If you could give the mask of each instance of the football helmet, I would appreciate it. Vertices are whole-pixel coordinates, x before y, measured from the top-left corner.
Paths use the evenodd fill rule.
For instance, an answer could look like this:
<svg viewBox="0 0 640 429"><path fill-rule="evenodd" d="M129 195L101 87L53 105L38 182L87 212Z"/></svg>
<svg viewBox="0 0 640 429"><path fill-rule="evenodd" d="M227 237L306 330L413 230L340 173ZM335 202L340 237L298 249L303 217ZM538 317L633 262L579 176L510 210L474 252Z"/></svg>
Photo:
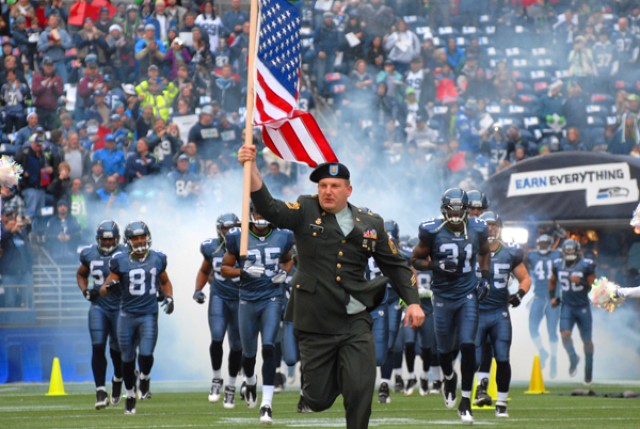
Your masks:
<svg viewBox="0 0 640 429"><path fill-rule="evenodd" d="M441 201L441 212L445 220L445 222L454 225L458 225L464 222L467 216L468 208L468 198L466 192L460 188L450 188L444 192Z"/></svg>
<svg viewBox="0 0 640 429"><path fill-rule="evenodd" d="M152 240L151 234L148 226L144 222L140 221L135 221L128 224L125 229L124 238L125 243L128 248L130 253L133 253L141 255L145 254L151 248ZM142 246L134 246L132 239L139 236L145 236L146 240Z"/></svg>
<svg viewBox="0 0 640 429"><path fill-rule="evenodd" d="M231 228L236 226L240 223L240 219L233 213L227 213L219 216L216 221L216 229L219 237L224 239L225 234L223 233L223 229L227 230L227 231Z"/></svg>
<svg viewBox="0 0 640 429"><path fill-rule="evenodd" d="M384 226L386 231L387 231L388 235L395 239L397 241L399 241L399 227L397 223L393 220L389 220L384 222Z"/></svg>
<svg viewBox="0 0 640 429"><path fill-rule="evenodd" d="M485 221L488 225L492 225L497 226L498 230L495 234L489 229L489 234L488 241L493 242L500 239L502 227L502 220L498 214L492 211L487 211L478 217Z"/></svg>
<svg viewBox="0 0 640 429"><path fill-rule="evenodd" d="M107 255L111 253L116 249L120 239L120 235L119 228L116 222L109 220L104 220L99 225L96 231L96 241L98 246L98 250L104 255ZM106 240L110 240L110 244L105 244Z"/></svg>
<svg viewBox="0 0 640 429"><path fill-rule="evenodd" d="M467 193L468 203L469 208L474 208L478 209L487 210L489 206L487 197L484 193L478 190L471 190L466 192Z"/></svg>
<svg viewBox="0 0 640 429"><path fill-rule="evenodd" d="M256 210L252 202L250 205L250 212L249 223L259 230L263 230L270 226L270 222L263 218L262 217ZM257 213L259 217L254 216L256 215Z"/></svg>
<svg viewBox="0 0 640 429"><path fill-rule="evenodd" d="M553 240L551 236L547 234L541 234L536 241L536 246L538 251L541 255L545 255L549 253L551 250L553 244Z"/></svg>
<svg viewBox="0 0 640 429"><path fill-rule="evenodd" d="M563 258L565 262L573 263L579 258L580 246L579 242L574 239L568 239L563 242L562 247L562 252Z"/></svg>

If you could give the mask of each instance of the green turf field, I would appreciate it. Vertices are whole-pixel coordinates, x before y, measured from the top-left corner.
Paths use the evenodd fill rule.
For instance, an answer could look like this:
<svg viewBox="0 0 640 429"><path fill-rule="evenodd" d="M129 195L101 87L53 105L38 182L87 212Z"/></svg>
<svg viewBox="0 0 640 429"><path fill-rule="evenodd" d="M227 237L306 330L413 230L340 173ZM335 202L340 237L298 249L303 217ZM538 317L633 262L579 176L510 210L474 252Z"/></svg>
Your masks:
<svg viewBox="0 0 640 429"><path fill-rule="evenodd" d="M152 383L153 399L137 403L137 415L123 415L123 401L117 406L98 411L93 408L95 397L91 384L65 384L66 396L45 397L48 385L0 385L0 428L32 429L183 428L245 428L260 427L258 409L249 409L236 397L236 409L224 410L221 404L208 404L206 385L167 383ZM578 385L551 385L546 386L551 392L545 395L524 395L527 386L519 385L512 388L508 419L495 419L493 410L474 410L475 426L489 426L505 428L536 428L589 429L640 428L640 400L599 397L574 397L567 395L575 388L583 388ZM374 402L370 428L444 428L453 425L462 426L455 410L445 409L441 395L419 396L416 392L411 398L392 393L392 402L383 406ZM338 402L330 411L302 415L295 412L299 394L291 389L274 397L274 427L319 428L344 427L342 403ZM593 390L598 393L621 393L626 390L640 392L637 383L626 385L594 385Z"/></svg>

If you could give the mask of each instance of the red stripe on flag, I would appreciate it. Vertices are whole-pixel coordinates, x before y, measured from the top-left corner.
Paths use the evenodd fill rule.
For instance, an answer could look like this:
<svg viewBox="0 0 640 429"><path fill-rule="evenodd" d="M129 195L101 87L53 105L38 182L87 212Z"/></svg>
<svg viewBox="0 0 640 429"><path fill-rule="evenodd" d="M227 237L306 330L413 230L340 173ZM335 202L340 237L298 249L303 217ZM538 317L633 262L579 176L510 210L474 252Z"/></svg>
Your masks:
<svg viewBox="0 0 640 429"><path fill-rule="evenodd" d="M298 117L302 120L310 135L313 136L315 142L322 154L325 162L338 162L338 159L315 119L310 113L302 111L294 111L294 117Z"/></svg>
<svg viewBox="0 0 640 429"><path fill-rule="evenodd" d="M270 88L267 84L262 75L258 71L257 76L257 82L260 87L264 92L267 99L266 101L284 112L291 112L295 106L293 106L288 103ZM261 114L265 113L263 109L258 109Z"/></svg>
<svg viewBox="0 0 640 429"><path fill-rule="evenodd" d="M310 158L303 144L289 122L285 122L279 129L279 131L288 145L296 160L297 160L311 166L315 166L316 162Z"/></svg>
<svg viewBox="0 0 640 429"><path fill-rule="evenodd" d="M262 134L263 140L266 146L277 156L282 159L284 159L284 158L277 148L272 139L268 131L269 130L267 127L263 127L262 130ZM273 132L278 132L277 130L273 130Z"/></svg>
<svg viewBox="0 0 640 429"><path fill-rule="evenodd" d="M260 120L264 123L274 121L275 119L265 113L264 105L261 98L256 94L255 101L256 109L258 112L260 116Z"/></svg>

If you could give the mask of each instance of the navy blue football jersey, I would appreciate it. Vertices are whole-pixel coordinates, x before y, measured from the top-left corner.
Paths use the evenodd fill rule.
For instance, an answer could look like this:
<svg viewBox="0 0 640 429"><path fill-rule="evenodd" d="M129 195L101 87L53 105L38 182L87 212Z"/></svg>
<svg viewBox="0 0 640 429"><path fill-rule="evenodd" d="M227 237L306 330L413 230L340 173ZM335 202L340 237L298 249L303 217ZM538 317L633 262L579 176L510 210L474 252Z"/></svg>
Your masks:
<svg viewBox="0 0 640 429"><path fill-rule="evenodd" d="M431 249L431 259L436 263L445 258L457 264L457 270L453 273L447 273L440 270L433 270L432 290L435 295L447 299L457 299L475 291L478 281L476 274L476 266L477 254L482 244L487 241L488 233L487 224L481 219L473 217L467 220L467 238L463 232L454 232L445 227L438 229L444 221L440 219L434 219L424 222L420 225L418 234L420 240Z"/></svg>
<svg viewBox="0 0 640 429"><path fill-rule="evenodd" d="M431 299L425 297L431 289L433 275L433 271L429 270L425 271L417 271L416 274L417 285L420 298L421 298L421 304L428 307L432 306Z"/></svg>
<svg viewBox="0 0 640 429"><path fill-rule="evenodd" d="M158 312L157 294L159 289L159 276L166 270L167 264L167 258L165 254L152 250L151 249L144 260L139 260L129 256L128 251L115 254L110 261L110 271L118 275L120 279L120 287L122 292L121 309L127 312L135 314L153 314Z"/></svg>
<svg viewBox="0 0 640 429"><path fill-rule="evenodd" d="M93 284L88 287L98 291L109 274L109 262L113 255L120 252L126 251L126 247L122 245L117 246L115 251L108 255L103 255L99 250L97 245L95 244L83 249L80 254L80 260L81 264L89 269L90 275L93 280ZM117 290L104 297L99 296L94 303L107 310L112 311L118 310L120 306L121 292Z"/></svg>
<svg viewBox="0 0 640 429"><path fill-rule="evenodd" d="M534 296L546 297L545 298L549 296L548 287L548 282L551 277L553 268L553 264L555 260L561 257L561 252L557 250L551 250L545 255L541 254L538 250L534 250L529 252L526 258L526 263L532 282Z"/></svg>
<svg viewBox="0 0 640 429"><path fill-rule="evenodd" d="M284 293L282 285L272 283L271 279L279 269L280 259L291 250L294 242L293 233L289 230L273 228L266 236L261 237L250 232L245 266L259 265L265 268L264 274L258 278L252 278L241 282L239 295L241 300L248 301L257 301L282 296ZM240 229L230 231L226 237L228 252L240 260Z"/></svg>
<svg viewBox="0 0 640 429"><path fill-rule="evenodd" d="M200 251L202 255L213 267L213 282L211 285L211 294L227 300L238 300L239 296L239 277L233 278L226 278L221 275L222 260L226 250L224 243L220 238L214 238L203 241L200 247Z"/></svg>
<svg viewBox="0 0 640 429"><path fill-rule="evenodd" d="M510 293L508 287L512 272L514 268L523 262L524 256L522 249L518 247L501 244L499 248L494 252L492 252L490 274L490 290L486 298L479 303L480 310L489 310L507 306Z"/></svg>
<svg viewBox="0 0 640 429"><path fill-rule="evenodd" d="M590 275L595 273L596 266L593 260L581 257L580 259L570 266L567 266L565 261L561 258L554 260L553 271L557 279L557 286L561 291L561 297L563 305L578 306L590 305L589 296L590 288L581 283L575 283L571 281L571 276L576 275L582 279L586 279Z"/></svg>

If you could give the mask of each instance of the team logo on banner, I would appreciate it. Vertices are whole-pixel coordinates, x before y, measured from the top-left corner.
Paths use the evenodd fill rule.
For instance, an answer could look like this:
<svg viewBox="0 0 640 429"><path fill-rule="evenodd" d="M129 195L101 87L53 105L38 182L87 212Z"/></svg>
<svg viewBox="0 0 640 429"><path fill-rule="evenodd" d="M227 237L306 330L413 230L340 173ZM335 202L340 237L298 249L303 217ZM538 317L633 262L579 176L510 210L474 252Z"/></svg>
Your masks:
<svg viewBox="0 0 640 429"><path fill-rule="evenodd" d="M586 198L586 206L614 205L638 201L639 193L637 180L631 177L629 165L625 163L607 163L564 168L515 173L510 176L510 180L507 197L517 197L531 195L584 190Z"/></svg>

